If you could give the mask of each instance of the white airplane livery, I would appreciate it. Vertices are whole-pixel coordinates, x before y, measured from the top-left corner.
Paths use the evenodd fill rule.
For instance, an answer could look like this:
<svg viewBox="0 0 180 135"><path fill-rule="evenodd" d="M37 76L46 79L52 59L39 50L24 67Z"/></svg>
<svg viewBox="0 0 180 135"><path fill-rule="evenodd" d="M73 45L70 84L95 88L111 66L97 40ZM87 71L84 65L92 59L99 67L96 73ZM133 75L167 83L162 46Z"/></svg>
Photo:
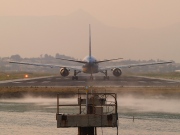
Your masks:
<svg viewBox="0 0 180 135"><path fill-rule="evenodd" d="M77 74L82 73L90 74L90 79L93 80L93 74L95 73L99 73L99 72L104 74L104 80L109 80L109 77L107 73L107 70L111 70L113 75L117 77L120 77L122 73L122 68L129 68L139 66L155 65L160 64L165 64L172 63L171 61L163 62L146 63L136 64L122 65L116 66L100 67L99 64L100 63L116 60L123 59L121 58L113 59L98 61L91 55L91 28L89 24L89 56L86 56L82 61L74 60L70 59L56 58L57 59L74 62L80 63L83 65L81 66L70 66L58 65L50 64L32 63L24 62L12 61L8 62L11 63L19 64L30 65L39 66L52 67L50 68L56 67L60 68L60 74L64 77L68 76L70 72L70 70L74 70L74 75L72 76L72 80L78 80L78 78Z"/></svg>

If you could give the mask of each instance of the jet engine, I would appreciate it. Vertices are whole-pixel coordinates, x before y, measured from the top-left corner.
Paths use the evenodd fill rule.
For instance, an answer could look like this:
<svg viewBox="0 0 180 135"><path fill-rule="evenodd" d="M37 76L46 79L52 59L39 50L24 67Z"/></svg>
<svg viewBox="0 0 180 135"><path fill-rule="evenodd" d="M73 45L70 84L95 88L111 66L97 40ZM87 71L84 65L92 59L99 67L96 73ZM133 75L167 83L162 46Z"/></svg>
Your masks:
<svg viewBox="0 0 180 135"><path fill-rule="evenodd" d="M114 68L112 71L113 75L117 77L121 76L122 72L121 69L117 68Z"/></svg>
<svg viewBox="0 0 180 135"><path fill-rule="evenodd" d="M68 76L69 74L69 70L66 68L61 68L60 70L60 74L64 77Z"/></svg>

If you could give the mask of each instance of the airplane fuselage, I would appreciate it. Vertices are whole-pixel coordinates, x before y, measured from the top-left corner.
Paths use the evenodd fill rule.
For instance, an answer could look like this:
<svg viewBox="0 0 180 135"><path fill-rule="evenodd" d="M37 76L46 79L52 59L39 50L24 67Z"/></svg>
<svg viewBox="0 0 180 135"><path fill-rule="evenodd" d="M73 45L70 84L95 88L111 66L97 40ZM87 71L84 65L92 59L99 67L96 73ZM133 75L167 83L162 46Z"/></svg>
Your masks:
<svg viewBox="0 0 180 135"><path fill-rule="evenodd" d="M86 57L82 60L88 63L85 63L82 67L83 74L84 73L90 73L88 74L94 73L98 73L99 72L98 67L99 67L97 63L96 64L97 61L94 57L90 56L88 56Z"/></svg>

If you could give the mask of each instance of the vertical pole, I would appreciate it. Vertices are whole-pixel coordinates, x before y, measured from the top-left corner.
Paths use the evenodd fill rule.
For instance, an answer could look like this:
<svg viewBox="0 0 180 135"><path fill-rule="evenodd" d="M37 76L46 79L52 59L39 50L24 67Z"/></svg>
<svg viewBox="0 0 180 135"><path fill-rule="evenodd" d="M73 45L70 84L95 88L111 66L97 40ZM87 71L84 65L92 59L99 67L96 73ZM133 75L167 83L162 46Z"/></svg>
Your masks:
<svg viewBox="0 0 180 135"><path fill-rule="evenodd" d="M57 116L59 113L59 94L57 94L57 108L56 119L57 121Z"/></svg>
<svg viewBox="0 0 180 135"><path fill-rule="evenodd" d="M86 114L88 114L88 90L86 90Z"/></svg>
<svg viewBox="0 0 180 135"><path fill-rule="evenodd" d="M115 108L116 118L117 122L118 122L118 118L117 105L117 94L115 94L115 105L116 103ZM117 124L118 127L118 123Z"/></svg>
<svg viewBox="0 0 180 135"><path fill-rule="evenodd" d="M59 114L59 94L57 94L57 114Z"/></svg>
<svg viewBox="0 0 180 135"><path fill-rule="evenodd" d="M134 115L133 117L133 123L134 121Z"/></svg>
<svg viewBox="0 0 180 135"><path fill-rule="evenodd" d="M78 93L79 103L79 108L80 106L79 110L79 114L81 114L81 93L79 98L79 91L78 89ZM81 127L78 127L78 135L81 135Z"/></svg>
<svg viewBox="0 0 180 135"><path fill-rule="evenodd" d="M81 114L81 95L79 99L80 100L79 107L80 107L79 114Z"/></svg>
<svg viewBox="0 0 180 135"><path fill-rule="evenodd" d="M93 94L93 90L91 85L91 96Z"/></svg>
<svg viewBox="0 0 180 135"><path fill-rule="evenodd" d="M81 127L78 127L78 135L81 135Z"/></svg>
<svg viewBox="0 0 180 135"><path fill-rule="evenodd" d="M94 135L95 131L94 132L94 127L78 127L78 135ZM91 112L92 107L91 109L92 106L93 105L89 106L91 105L88 105L88 86L84 87L86 88L86 114L88 115L92 113L94 111L92 110Z"/></svg>
<svg viewBox="0 0 180 135"><path fill-rule="evenodd" d="M115 105L116 103L115 108L115 112L117 116L117 95L115 93Z"/></svg>
<svg viewBox="0 0 180 135"><path fill-rule="evenodd" d="M115 105L116 103L115 107L116 105L115 110L116 116L116 120L117 124L116 122L117 126L117 135L118 135L118 123L119 125L118 120L118 112L117 111L118 109L117 106L118 108L117 103L117 94L115 94Z"/></svg>

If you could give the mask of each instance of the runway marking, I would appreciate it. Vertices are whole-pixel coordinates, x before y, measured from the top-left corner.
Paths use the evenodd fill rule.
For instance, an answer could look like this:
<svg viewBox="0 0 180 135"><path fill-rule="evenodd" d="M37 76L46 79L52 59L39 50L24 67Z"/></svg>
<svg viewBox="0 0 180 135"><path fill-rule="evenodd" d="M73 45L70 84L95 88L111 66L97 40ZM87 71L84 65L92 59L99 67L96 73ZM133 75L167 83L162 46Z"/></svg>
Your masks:
<svg viewBox="0 0 180 135"><path fill-rule="evenodd" d="M75 81L78 82L87 82L85 81Z"/></svg>
<svg viewBox="0 0 180 135"><path fill-rule="evenodd" d="M41 83L49 83L51 81L44 81Z"/></svg>
<svg viewBox="0 0 180 135"><path fill-rule="evenodd" d="M61 78L56 78L56 80L59 80L63 78Z"/></svg>
<svg viewBox="0 0 180 135"><path fill-rule="evenodd" d="M14 83L22 83L20 82L11 82Z"/></svg>
<svg viewBox="0 0 180 135"><path fill-rule="evenodd" d="M169 83L177 83L175 82L166 82Z"/></svg>
<svg viewBox="0 0 180 135"><path fill-rule="evenodd" d="M157 81L153 81L153 83L162 83L158 81Z"/></svg>
<svg viewBox="0 0 180 135"><path fill-rule="evenodd" d="M140 83L148 83L145 81L137 81Z"/></svg>
<svg viewBox="0 0 180 135"><path fill-rule="evenodd" d="M56 78L56 80L67 80L71 78L69 78Z"/></svg>
<svg viewBox="0 0 180 135"><path fill-rule="evenodd" d="M127 83L127 81L121 81L119 82L126 83Z"/></svg>
<svg viewBox="0 0 180 135"><path fill-rule="evenodd" d="M32 81L30 82L26 82L29 83L34 83L38 81Z"/></svg>

